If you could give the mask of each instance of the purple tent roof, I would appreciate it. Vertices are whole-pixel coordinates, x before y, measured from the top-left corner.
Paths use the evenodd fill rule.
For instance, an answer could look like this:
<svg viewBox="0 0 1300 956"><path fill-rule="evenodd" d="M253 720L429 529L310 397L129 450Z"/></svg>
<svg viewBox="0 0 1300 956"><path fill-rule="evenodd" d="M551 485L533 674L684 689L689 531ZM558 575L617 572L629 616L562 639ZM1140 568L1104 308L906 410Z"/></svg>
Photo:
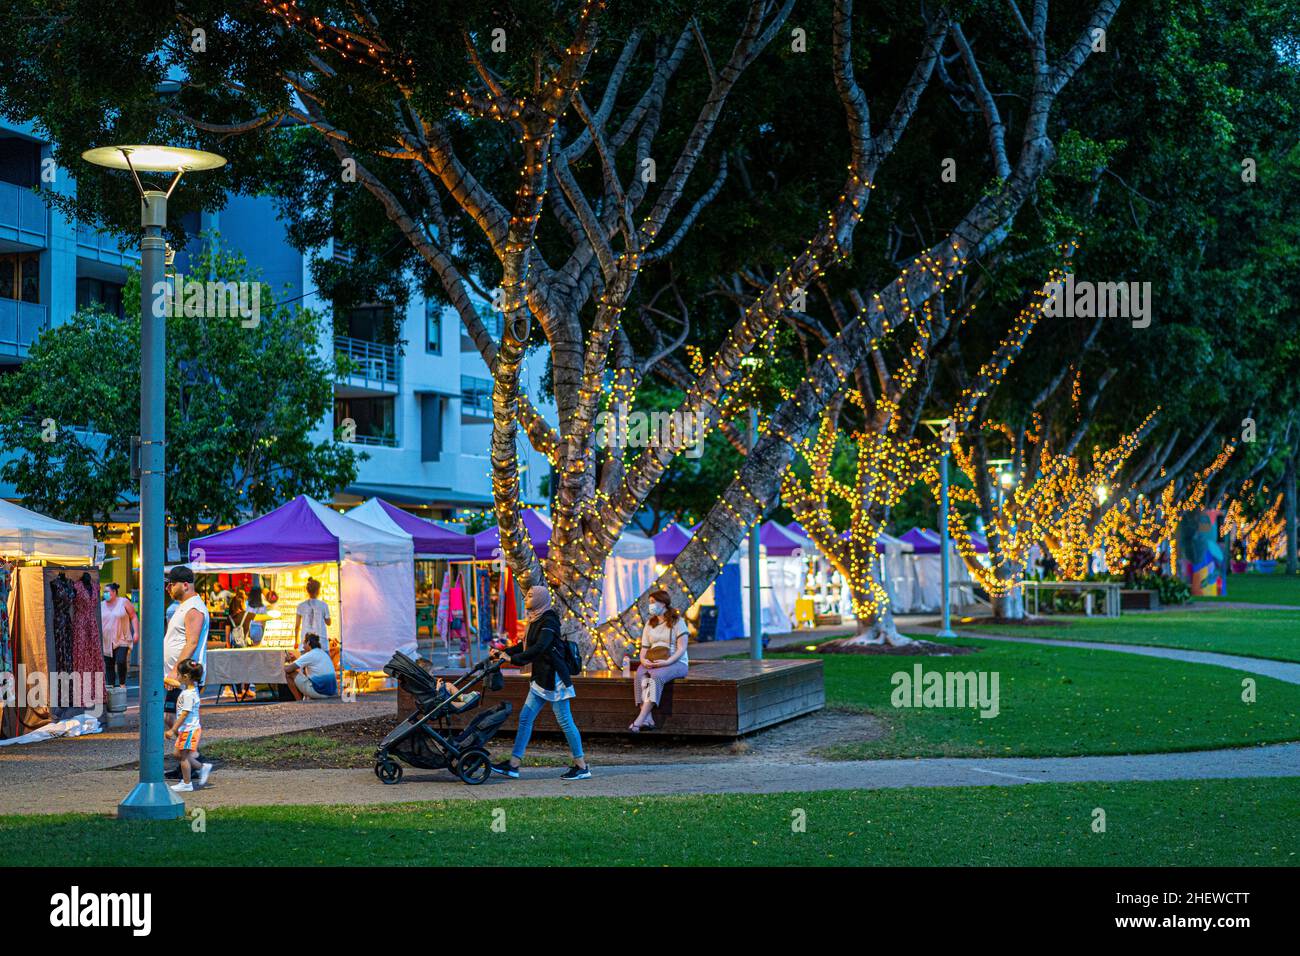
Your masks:
<svg viewBox="0 0 1300 956"><path fill-rule="evenodd" d="M801 552L808 549L809 543L805 537L794 534L776 521L768 521L761 526L759 538L761 544L770 556L791 556L797 551Z"/></svg>
<svg viewBox="0 0 1300 956"><path fill-rule="evenodd" d="M547 558L552 528L550 520L533 509L523 509L522 514L522 522L532 542L535 552L539 558ZM499 526L493 526L473 536L475 555L478 560L488 560L499 557L500 541Z"/></svg>
<svg viewBox="0 0 1300 956"><path fill-rule="evenodd" d="M470 558L476 557L475 539L468 535L442 528L432 522L409 513L381 499L376 499L379 506L403 531L412 536L415 554L455 555Z"/></svg>
<svg viewBox="0 0 1300 956"><path fill-rule="evenodd" d="M313 511L305 496L300 496L269 513L232 529L191 540L189 544L189 560L198 560L197 552L201 552L202 560L209 565L241 564L262 565L330 563L340 561L340 540L329 531Z"/></svg>
<svg viewBox="0 0 1300 956"><path fill-rule="evenodd" d="M671 522L652 538L655 545L655 557L657 562L661 564L670 564L686 546L692 536L691 532L680 524L675 522Z"/></svg>
<svg viewBox="0 0 1300 956"><path fill-rule="evenodd" d="M901 536L901 540L912 544L916 554L939 554L941 550L941 538L939 533L926 529L914 528ZM975 553L988 553L987 540L976 532L971 532L970 536Z"/></svg>

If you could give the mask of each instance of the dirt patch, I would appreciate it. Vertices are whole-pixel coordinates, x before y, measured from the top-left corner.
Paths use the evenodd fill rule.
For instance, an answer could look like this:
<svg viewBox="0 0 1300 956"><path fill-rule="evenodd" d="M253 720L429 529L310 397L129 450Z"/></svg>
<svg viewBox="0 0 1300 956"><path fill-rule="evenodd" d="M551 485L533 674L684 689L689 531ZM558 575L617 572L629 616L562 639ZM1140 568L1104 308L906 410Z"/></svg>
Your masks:
<svg viewBox="0 0 1300 956"><path fill-rule="evenodd" d="M817 762L812 752L823 747L879 739L888 729L879 718L857 711L823 710L735 740L676 737L652 731L624 737L591 736L584 740L587 758L595 764L658 764L777 759L787 762ZM397 724L397 718L368 718L347 723L244 741L212 741L204 756L220 766L241 769L282 770L371 768L377 743ZM562 736L537 733L530 742L525 766L566 766L572 761ZM514 741L509 734L495 737L488 745L495 758L508 754Z"/></svg>
<svg viewBox="0 0 1300 956"><path fill-rule="evenodd" d="M957 656L979 652L978 648L936 643L925 641L915 641L914 643L896 646L880 644L841 644L837 642L828 642L817 646L816 652L823 654L857 654L879 656Z"/></svg>

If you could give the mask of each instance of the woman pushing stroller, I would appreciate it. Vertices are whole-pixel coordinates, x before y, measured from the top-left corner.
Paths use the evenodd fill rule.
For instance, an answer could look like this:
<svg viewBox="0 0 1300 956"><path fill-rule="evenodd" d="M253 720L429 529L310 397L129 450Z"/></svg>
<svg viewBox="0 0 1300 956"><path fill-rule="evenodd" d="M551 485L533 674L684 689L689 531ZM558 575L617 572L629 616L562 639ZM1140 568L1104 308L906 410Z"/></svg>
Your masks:
<svg viewBox="0 0 1300 956"><path fill-rule="evenodd" d="M559 614L552 608L550 592L545 586L534 586L527 592L526 603L528 627L523 642L502 649L494 648L491 653L494 658L507 658L513 665L532 665L530 689L520 713L511 758L492 765L492 772L512 778L518 778L520 765L530 739L535 718L547 702L551 705L556 720L568 742L574 763L560 778L567 781L589 779L591 774L584 757L581 737L572 717L569 702L575 695L571 674L565 664Z"/></svg>

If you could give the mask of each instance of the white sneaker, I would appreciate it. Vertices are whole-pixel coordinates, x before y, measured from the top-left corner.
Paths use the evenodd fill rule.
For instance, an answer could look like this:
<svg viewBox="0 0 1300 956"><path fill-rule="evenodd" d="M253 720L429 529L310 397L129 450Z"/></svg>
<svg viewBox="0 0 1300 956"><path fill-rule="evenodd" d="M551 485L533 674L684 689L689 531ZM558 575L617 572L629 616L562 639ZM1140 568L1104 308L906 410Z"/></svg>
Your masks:
<svg viewBox="0 0 1300 956"><path fill-rule="evenodd" d="M198 785L201 787L205 787L213 767L212 763L203 763L201 765L198 777Z"/></svg>
<svg viewBox="0 0 1300 956"><path fill-rule="evenodd" d="M182 781L172 785L170 789L175 792L192 792L194 789L192 783L187 783Z"/></svg>

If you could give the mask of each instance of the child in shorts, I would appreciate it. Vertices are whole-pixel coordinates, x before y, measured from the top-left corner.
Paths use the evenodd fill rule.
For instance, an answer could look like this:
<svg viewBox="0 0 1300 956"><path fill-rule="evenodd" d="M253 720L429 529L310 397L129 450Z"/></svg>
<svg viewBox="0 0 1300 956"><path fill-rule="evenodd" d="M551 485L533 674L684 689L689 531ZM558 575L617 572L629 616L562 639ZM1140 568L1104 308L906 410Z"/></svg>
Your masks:
<svg viewBox="0 0 1300 956"><path fill-rule="evenodd" d="M197 771L197 782L200 787L205 786L212 769L212 764L200 762L197 757L201 735L199 686L203 676L203 666L195 661L188 659L179 662L177 673L181 680L182 689L178 700L176 718L172 726L164 732L168 739L175 737L176 741L175 747L182 776L181 781L170 788L177 792L190 792L194 790L192 774Z"/></svg>

